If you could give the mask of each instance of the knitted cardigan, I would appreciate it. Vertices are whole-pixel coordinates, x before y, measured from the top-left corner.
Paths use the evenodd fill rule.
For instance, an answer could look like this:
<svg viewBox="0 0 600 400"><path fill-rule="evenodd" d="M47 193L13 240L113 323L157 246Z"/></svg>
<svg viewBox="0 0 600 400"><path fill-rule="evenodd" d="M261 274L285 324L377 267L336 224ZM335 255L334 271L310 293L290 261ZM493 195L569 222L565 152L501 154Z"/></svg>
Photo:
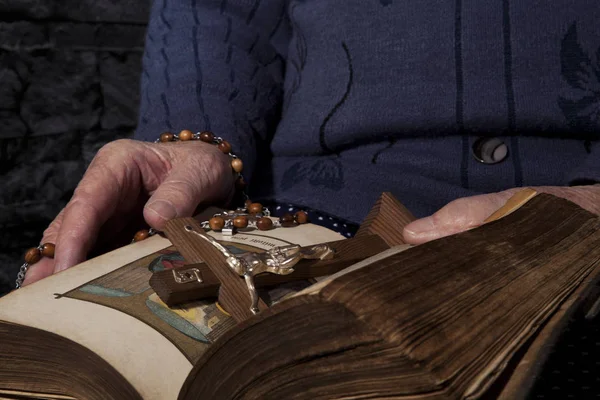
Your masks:
<svg viewBox="0 0 600 400"><path fill-rule="evenodd" d="M178 1L156 0L152 10L144 59L140 117L136 138L153 141L162 131L209 130L229 140L243 160L253 199L271 199L317 209L359 223L382 191L390 191L418 216L429 214L455 198L520 186L585 184L600 181L600 6L598 0L502 1L423 0L416 2L392 0L184 0ZM486 165L473 158L472 144L480 137L498 137L507 146L508 156L501 163Z"/></svg>

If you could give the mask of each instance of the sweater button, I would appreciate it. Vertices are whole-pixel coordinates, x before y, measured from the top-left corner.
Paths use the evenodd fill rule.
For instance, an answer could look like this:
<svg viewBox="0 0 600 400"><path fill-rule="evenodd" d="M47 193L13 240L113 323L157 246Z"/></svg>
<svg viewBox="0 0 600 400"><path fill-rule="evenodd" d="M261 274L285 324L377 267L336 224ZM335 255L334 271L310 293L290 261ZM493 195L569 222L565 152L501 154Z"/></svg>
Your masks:
<svg viewBox="0 0 600 400"><path fill-rule="evenodd" d="M497 138L479 138L473 143L472 150L472 154L476 160L484 164L495 164L501 162L507 158L508 154L508 148L504 142Z"/></svg>

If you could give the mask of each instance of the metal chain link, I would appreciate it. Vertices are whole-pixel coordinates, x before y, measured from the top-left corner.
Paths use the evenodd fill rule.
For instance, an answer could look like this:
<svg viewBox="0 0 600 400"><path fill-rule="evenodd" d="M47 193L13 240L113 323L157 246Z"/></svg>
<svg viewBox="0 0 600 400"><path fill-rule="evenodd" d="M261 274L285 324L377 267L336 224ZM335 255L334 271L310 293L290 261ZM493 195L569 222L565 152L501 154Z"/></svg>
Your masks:
<svg viewBox="0 0 600 400"><path fill-rule="evenodd" d="M17 273L17 278L15 282L15 288L17 289L21 288L25 278L27 272L29 268L29 263L25 262L20 268L18 274ZM43 246L40 245L36 248L40 251L44 250L43 249Z"/></svg>
<svg viewBox="0 0 600 400"><path fill-rule="evenodd" d="M15 283L16 289L17 289L21 288L27 272L29 265L28 263L24 263L20 268L19 273L18 271L17 278Z"/></svg>

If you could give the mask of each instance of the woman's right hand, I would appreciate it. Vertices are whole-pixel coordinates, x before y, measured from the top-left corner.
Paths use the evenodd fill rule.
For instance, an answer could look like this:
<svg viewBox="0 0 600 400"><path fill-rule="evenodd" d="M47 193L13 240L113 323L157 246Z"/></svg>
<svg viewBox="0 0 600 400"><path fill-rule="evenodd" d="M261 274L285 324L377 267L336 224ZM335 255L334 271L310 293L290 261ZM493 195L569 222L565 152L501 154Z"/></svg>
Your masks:
<svg viewBox="0 0 600 400"><path fill-rule="evenodd" d="M88 254L96 244L109 241L121 232L139 228L130 226L138 220L141 213L150 227L161 230L167 221L174 218L192 216L198 205L223 204L231 200L234 192L234 178L228 156L222 153L216 146L199 141L160 143L149 143L131 140L117 140L102 147L93 160L76 189L72 198L45 231L41 243L54 243L56 247L54 259L43 258L28 269L24 286L85 261Z"/></svg>

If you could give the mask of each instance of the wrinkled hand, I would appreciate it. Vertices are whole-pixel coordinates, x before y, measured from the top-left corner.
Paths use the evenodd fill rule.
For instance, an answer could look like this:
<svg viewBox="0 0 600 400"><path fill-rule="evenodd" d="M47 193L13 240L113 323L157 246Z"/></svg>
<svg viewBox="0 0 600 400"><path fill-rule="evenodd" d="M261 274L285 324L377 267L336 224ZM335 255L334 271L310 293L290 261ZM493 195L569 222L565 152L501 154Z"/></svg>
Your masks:
<svg viewBox="0 0 600 400"><path fill-rule="evenodd" d="M485 219L505 204L507 200L523 188L515 188L500 192L458 199L449 203L431 216L417 220L406 226L403 233L405 241L411 244L420 244L443 237L462 232L481 225ZM589 211L600 215L600 184L591 186L563 187L533 187L537 192L551 194L571 201Z"/></svg>
<svg viewBox="0 0 600 400"><path fill-rule="evenodd" d="M230 201L234 190L234 180L228 157L214 146L200 141L165 143L148 143L130 140L118 140L105 145L96 155L67 205L45 231L41 243L51 242L56 244L55 259L44 258L29 268L24 284L29 284L52 274L69 268L83 261L97 243L110 242L121 232L140 229L140 225L130 226L141 221L141 215L152 228L161 230L167 221L173 218L191 216L199 204L205 204Z"/></svg>

